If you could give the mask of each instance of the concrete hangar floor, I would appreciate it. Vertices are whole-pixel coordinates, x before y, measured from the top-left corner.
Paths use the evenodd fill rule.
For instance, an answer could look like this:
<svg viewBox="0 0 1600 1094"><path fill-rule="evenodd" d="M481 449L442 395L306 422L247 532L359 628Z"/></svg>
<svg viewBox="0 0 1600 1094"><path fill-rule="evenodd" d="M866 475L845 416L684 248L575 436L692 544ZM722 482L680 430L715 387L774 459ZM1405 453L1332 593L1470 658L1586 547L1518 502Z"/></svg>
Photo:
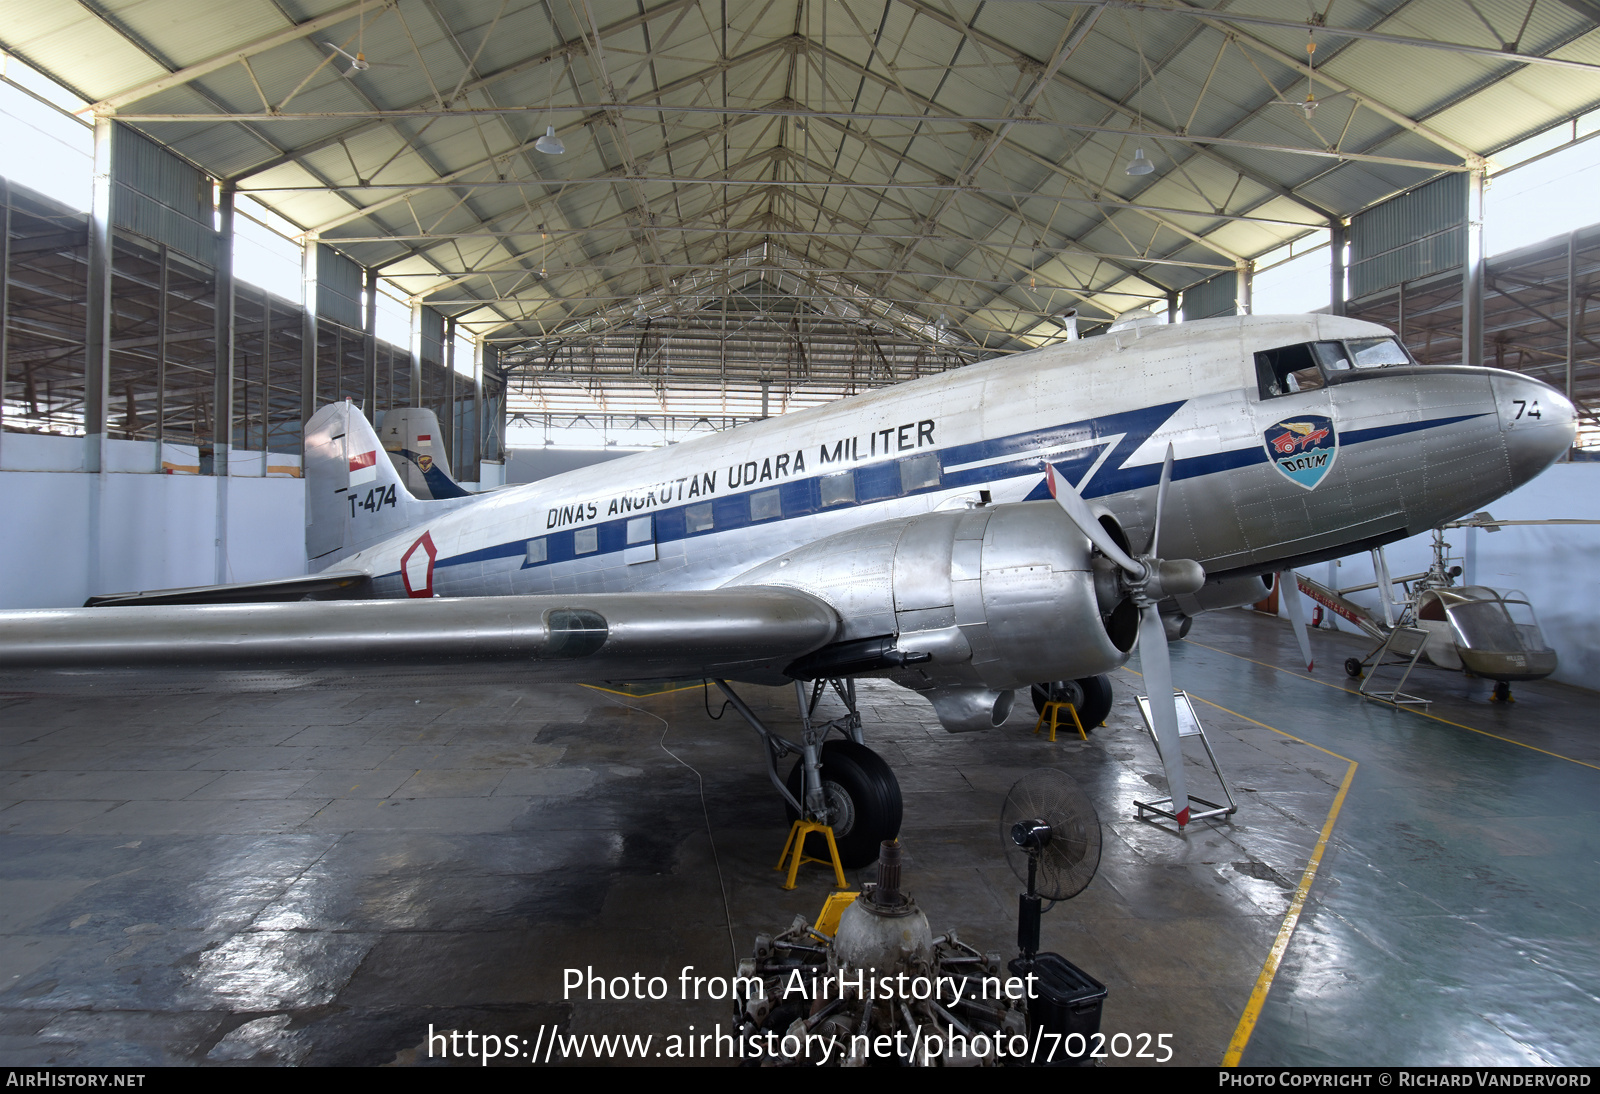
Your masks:
<svg viewBox="0 0 1600 1094"><path fill-rule="evenodd" d="M147 678L137 687L104 681L63 691L0 680L0 1063L12 1065L475 1063L429 1056L429 1029L534 1037L540 1030L668 1036L729 1026L727 1002L679 998L682 971L725 977L755 939L817 914L830 885L814 865L788 893L772 868L785 833L782 811L760 768L758 739L733 715L710 721L699 688L637 699L590 689L390 683L379 689L197 687ZM1134 707L1137 662L1117 674L1114 712L1085 742L1032 737L1030 711L990 734L947 736L920 699L884 685L861 689L869 741L895 765L905 794L905 882L938 933L953 929L981 949L1014 953L1017 882L1004 861L996 821L1005 791L1041 764L1062 766L1086 787L1104 822L1103 864L1087 890L1044 916L1044 942L1108 986L1102 1031L1169 1035L1173 1064L1217 1065L1232 1050L1247 1064L1595 1064L1599 1032L1600 743L1592 732L1594 693L1547 683L1519 686L1514 707L1486 703L1488 684L1428 669L1410 687L1437 700L1429 716L1363 702L1339 667L1362 643L1318 634L1316 673L1298 671L1287 625L1242 611L1205 616L1173 654L1241 804L1231 821L1194 823L1186 834L1133 818L1133 798L1153 796L1156 765ZM672 989L664 1001L599 1001L562 993L567 968L664 977ZM782 725L792 718L792 691L749 689L755 707ZM1189 756L1192 787L1207 793L1198 749Z"/></svg>

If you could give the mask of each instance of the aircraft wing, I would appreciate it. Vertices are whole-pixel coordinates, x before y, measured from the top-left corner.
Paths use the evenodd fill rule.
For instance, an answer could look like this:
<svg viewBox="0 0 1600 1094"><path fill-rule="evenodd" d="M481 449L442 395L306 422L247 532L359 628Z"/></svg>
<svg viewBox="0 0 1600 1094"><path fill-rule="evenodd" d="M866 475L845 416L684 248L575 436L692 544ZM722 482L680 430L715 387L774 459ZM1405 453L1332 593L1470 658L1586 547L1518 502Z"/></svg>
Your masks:
<svg viewBox="0 0 1600 1094"><path fill-rule="evenodd" d="M835 610L810 594L787 588L753 586L726 590L379 600L366 599L229 604L137 604L108 608L14 610L0 612L0 670L165 668L330 667L352 671L492 663L516 665L518 679L587 682L707 677L782 682L782 668L832 641L842 626Z"/></svg>

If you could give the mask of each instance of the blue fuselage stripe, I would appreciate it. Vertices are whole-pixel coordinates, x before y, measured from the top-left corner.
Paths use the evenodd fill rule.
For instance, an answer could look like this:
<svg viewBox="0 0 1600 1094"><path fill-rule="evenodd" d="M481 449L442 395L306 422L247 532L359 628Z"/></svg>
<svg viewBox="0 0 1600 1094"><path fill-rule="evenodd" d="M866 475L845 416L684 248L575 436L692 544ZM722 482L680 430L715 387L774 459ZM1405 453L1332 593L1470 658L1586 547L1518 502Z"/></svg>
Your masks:
<svg viewBox="0 0 1600 1094"><path fill-rule="evenodd" d="M897 498L957 489L973 489L1021 475L1042 474L1045 458L1039 450L1081 445L1047 458L1090 499L1156 486L1160 476L1160 463L1129 467L1123 465L1185 402L1181 400L1118 414L930 451L937 452L942 466L956 466L1010 456L1015 459L942 474L938 483L910 490L901 490L901 465L916 455L855 466L855 500L824 507L821 503L821 475L775 483L757 483L754 489L606 520L495 545L437 560L436 569L524 556L531 540L545 539L545 558L523 564L523 568L624 551L629 521L647 515L654 517L653 541L659 544L807 517L824 511L845 510ZM1180 480L1215 474L1269 461L1264 444L1251 447L1174 460L1173 479ZM1338 436L1342 447L1450 425L1483 415L1471 414L1343 432ZM777 489L781 515L763 520L751 520L750 495ZM687 530L687 509L707 504L713 509L711 526L695 533ZM596 532L595 549L577 554L574 533L590 529ZM1116 446L1087 485L1081 480L1113 440ZM1050 496L1042 479L1024 500L1041 500ZM398 570L381 577L398 577Z"/></svg>

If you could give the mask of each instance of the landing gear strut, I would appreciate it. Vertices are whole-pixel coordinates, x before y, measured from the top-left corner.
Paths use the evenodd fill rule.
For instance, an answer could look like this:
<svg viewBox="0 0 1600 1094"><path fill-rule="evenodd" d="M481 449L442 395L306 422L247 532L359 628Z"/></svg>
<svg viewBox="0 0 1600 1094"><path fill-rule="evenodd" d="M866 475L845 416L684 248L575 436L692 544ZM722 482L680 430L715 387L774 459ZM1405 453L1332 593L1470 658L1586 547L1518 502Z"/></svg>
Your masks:
<svg viewBox="0 0 1600 1094"><path fill-rule="evenodd" d="M782 737L765 726L724 679L714 682L764 742L769 779L785 800L791 822L802 816L828 824L833 830L842 865L854 869L875 861L880 843L897 837L902 817L902 799L898 783L888 764L864 744L853 679L815 680L809 692L803 681L794 683L802 730L800 743ZM823 722L814 718L821 698L830 687L845 705L846 714ZM777 762L793 752L800 756L785 781L778 776ZM808 846L805 853L825 857L825 850ZM827 739L836 730L842 738Z"/></svg>

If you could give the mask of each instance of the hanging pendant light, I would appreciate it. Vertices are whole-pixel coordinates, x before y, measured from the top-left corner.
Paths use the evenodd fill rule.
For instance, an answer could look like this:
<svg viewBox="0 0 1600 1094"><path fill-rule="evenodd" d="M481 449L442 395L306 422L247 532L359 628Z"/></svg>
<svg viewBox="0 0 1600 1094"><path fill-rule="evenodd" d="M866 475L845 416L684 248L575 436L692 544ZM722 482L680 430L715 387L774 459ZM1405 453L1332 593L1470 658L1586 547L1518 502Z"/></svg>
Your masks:
<svg viewBox="0 0 1600 1094"><path fill-rule="evenodd" d="M536 141L535 146L536 150L551 155L560 155L566 151L563 143L556 134L553 125L547 125L546 133Z"/></svg>
<svg viewBox="0 0 1600 1094"><path fill-rule="evenodd" d="M1137 147L1134 155L1125 168L1125 174L1132 176L1140 176L1152 173L1155 165L1146 157L1144 150Z"/></svg>

